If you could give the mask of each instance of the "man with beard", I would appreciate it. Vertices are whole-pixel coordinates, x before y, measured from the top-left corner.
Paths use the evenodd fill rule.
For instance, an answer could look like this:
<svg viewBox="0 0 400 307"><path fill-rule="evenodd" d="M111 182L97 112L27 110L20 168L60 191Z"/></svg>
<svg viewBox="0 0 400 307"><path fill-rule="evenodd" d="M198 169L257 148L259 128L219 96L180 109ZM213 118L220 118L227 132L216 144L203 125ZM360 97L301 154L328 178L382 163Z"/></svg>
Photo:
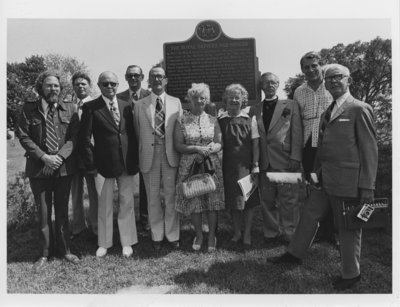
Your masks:
<svg viewBox="0 0 400 307"><path fill-rule="evenodd" d="M116 97L118 86L118 78L113 72L107 71L100 74L97 82L102 94L98 98L83 105L83 110L79 135L79 148L86 170L91 171L96 169L105 179L100 192L98 211L98 243L99 247L96 252L96 257L104 257L107 253L107 249L113 246L113 212L114 186L116 181L118 186L118 222L120 241L122 248L122 255L128 259L133 253L132 245L138 243L134 210L133 179L138 170L138 146L133 125L133 113L131 105L127 101L121 100ZM92 135L95 143L92 147Z"/></svg>
<svg viewBox="0 0 400 307"><path fill-rule="evenodd" d="M142 68L137 65L129 65L126 70L125 79L128 83L129 87L127 90L117 94L117 98L130 102L133 109L136 102L141 99L150 95L150 91L146 89L141 88L141 84L144 77L143 73ZM147 200L146 191L142 175L139 171L139 195L140 199L139 204L139 222L143 229L147 231L149 230L148 217Z"/></svg>
<svg viewBox="0 0 400 307"><path fill-rule="evenodd" d="M76 145L78 126L78 116L75 105L63 102L59 97L61 90L60 79L57 74L50 72L43 72L37 79L35 87L40 99L32 103L25 103L19 118L17 133L22 146L26 151L27 160L25 173L29 179L32 192L36 203L38 207L42 245L41 257L36 264L36 270L42 269L50 256L62 256L66 260L75 264L79 262L79 258L71 253L69 247L68 202L72 177L76 170L76 156L73 152ZM52 207L54 203L55 227L53 233L52 220Z"/></svg>
<svg viewBox="0 0 400 307"><path fill-rule="evenodd" d="M88 224L93 237L97 237L98 196L97 189L101 188L104 178L100 175L98 175L96 170L90 172L85 170L83 163L78 154L78 172L73 177L71 188L72 207L73 215L71 230L72 234L71 239L76 238L80 233L86 229L85 212L83 202L83 190L84 178L86 182L89 201ZM72 77L72 83L76 98L75 102L78 110L78 115L81 119L83 104L93 99L89 95L91 83L90 77L84 72L76 72Z"/></svg>

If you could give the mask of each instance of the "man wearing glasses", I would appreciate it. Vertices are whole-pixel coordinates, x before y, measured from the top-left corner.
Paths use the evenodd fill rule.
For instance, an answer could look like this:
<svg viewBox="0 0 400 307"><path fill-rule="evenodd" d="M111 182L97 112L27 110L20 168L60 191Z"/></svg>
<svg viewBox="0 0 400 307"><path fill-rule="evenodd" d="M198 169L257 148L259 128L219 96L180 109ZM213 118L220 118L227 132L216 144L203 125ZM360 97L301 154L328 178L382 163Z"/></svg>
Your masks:
<svg viewBox="0 0 400 307"><path fill-rule="evenodd" d="M150 95L140 100L135 104L134 117L135 131L137 134L140 145L139 152L139 158L140 170L144 179L148 201L148 205L149 221L154 248L156 252L160 251L162 242L165 236L173 248L179 248L179 220L177 212L175 210L175 188L176 176L180 157L173 144L173 133L176 120L182 113L182 108L180 100L165 93L165 88L168 82L163 68L159 66L154 66L149 73L149 84L152 90ZM163 192L165 209L162 208L161 201L160 190L161 184L163 187Z"/></svg>
<svg viewBox="0 0 400 307"><path fill-rule="evenodd" d="M321 115L328 107L332 101L332 97L325 87L322 68L321 57L319 53L312 51L302 56L300 63L301 69L307 81L295 90L293 99L299 103L303 126L303 137L304 145L302 163L306 179L310 182L310 174L313 169L317 148L320 119ZM332 243L336 245L336 240L334 232L333 212L330 210L325 218L321 222L318 232L314 241L323 240Z"/></svg>
<svg viewBox="0 0 400 307"><path fill-rule="evenodd" d="M129 65L126 70L125 79L128 83L129 87L127 90L117 94L117 98L130 102L133 109L137 101L141 99L150 95L150 91L146 89L141 88L141 84L144 77L143 72L141 67L137 65ZM149 231L148 218L147 199L145 187L142 174L139 172L139 198L140 196L139 205L139 223L144 231Z"/></svg>
<svg viewBox="0 0 400 307"><path fill-rule="evenodd" d="M343 200L351 198L358 200L361 204L373 201L378 159L378 153L373 111L371 106L351 96L349 89L352 79L348 68L338 64L331 64L326 67L325 85L334 100L326 111L321 117L316 163L317 171L322 187L324 197L315 201L313 189L302 210L300 221L286 253L278 257L270 258L270 262L276 263L297 265L301 263L318 227L318 222L326 213L329 207L332 208L338 230L340 244L341 266L341 276L333 281L333 287L338 290L344 290L350 288L360 280L361 229L351 230L345 228L344 222L341 211Z"/></svg>
<svg viewBox="0 0 400 307"><path fill-rule="evenodd" d="M87 171L97 170L105 179L100 192L98 211L98 243L99 247L96 253L96 257L104 257L107 253L107 249L113 245L113 195L115 182L117 180L119 205L118 224L123 256L129 258L133 253L132 245L138 243L135 220L133 187L134 183L134 176L138 171L138 156L137 152L138 146L133 126L133 116L131 103L116 98L118 79L114 73L107 71L100 74L98 82L102 95L95 100L85 103L83 107L79 137L80 147L82 158ZM91 148L91 138L93 134L94 146Z"/></svg>

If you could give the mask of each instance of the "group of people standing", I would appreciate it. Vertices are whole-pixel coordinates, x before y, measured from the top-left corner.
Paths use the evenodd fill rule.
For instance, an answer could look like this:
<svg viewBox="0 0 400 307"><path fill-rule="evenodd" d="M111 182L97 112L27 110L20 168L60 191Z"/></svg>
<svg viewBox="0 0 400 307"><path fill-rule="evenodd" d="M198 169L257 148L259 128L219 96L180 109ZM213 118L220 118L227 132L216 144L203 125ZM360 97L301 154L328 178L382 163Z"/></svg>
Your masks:
<svg viewBox="0 0 400 307"><path fill-rule="evenodd" d="M97 257L104 257L113 243L113 211L115 182L118 187L118 225L123 257L130 257L138 240L134 204L134 175L140 172L140 193L139 222L148 226L155 251L159 251L164 240L173 248L180 248L180 215L190 216L195 232L191 248L198 252L206 242L208 252L214 252L218 244L216 234L218 211L230 210L233 229L231 243L251 248L251 231L254 209L260 204L263 218L263 234L266 242L283 241L289 244L287 254L269 260L274 263L299 264L312 242L319 224L331 209L337 226L342 262L342 275L334 284L335 289L349 288L360 279L359 261L362 230L346 230L340 219L340 206L342 198L356 198L363 202L372 200L377 166L377 148L373 113L370 106L353 98L348 89L352 81L349 70L340 64L330 64L323 70L319 53L309 52L302 57L300 64L307 81L294 92L294 100L279 98L276 94L279 84L279 77L269 71L261 75L260 85L266 99L252 106L247 106L248 93L241 84L228 85L223 94L223 108L216 118L205 111L210 101L210 87L204 83L193 84L188 91L189 110L183 110L180 100L165 93L168 80L163 68L157 65L150 69L148 81L151 91L140 88L144 77L141 67L134 65L128 66L125 77L130 87L127 91L117 94L119 82L115 74L107 71L100 74L97 84L102 94L96 99L89 98L90 78L84 73L78 72L71 78L76 97L75 103L66 103L59 99L61 88L59 76L48 71L39 76L36 86L39 98L36 102L25 103L19 120L17 133L27 156L26 173L39 210L42 245L42 256L35 267L42 268L50 256L61 256L73 263L79 263L79 258L70 252L68 241L86 228L82 196L84 177L87 183L89 198L89 225L98 242ZM213 165L216 188L213 192L193 198L185 198L179 186L189 177L193 163L207 160ZM303 207L300 208L298 184L272 182L266 177L267 172L303 172L313 188ZM236 181L251 174L258 177L258 189L246 201ZM73 209L72 237L69 237L68 204L71 189ZM208 221L208 235L205 239L202 226L204 215ZM53 203L55 212L55 232L52 231L51 214ZM314 184L309 175L314 170L320 182Z"/></svg>

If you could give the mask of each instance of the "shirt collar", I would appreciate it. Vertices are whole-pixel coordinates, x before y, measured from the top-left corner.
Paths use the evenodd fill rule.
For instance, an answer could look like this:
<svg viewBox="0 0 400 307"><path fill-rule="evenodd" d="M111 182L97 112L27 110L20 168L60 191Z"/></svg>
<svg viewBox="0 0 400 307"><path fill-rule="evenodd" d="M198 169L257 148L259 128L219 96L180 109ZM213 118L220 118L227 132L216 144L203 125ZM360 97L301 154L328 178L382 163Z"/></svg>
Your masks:
<svg viewBox="0 0 400 307"><path fill-rule="evenodd" d="M128 90L129 92L129 97L132 98L133 93L136 93L129 88ZM140 87L136 92L138 99L140 98L140 89L141 91Z"/></svg>
<svg viewBox="0 0 400 307"><path fill-rule="evenodd" d="M102 96L103 99L106 103L108 107L109 105L111 101L111 100L103 95ZM117 100L116 96L114 96L112 102L117 104Z"/></svg>
<svg viewBox="0 0 400 307"><path fill-rule="evenodd" d="M337 99L336 100L336 104L338 108L343 104L350 95L350 93L348 90L346 93L341 96Z"/></svg>
<svg viewBox="0 0 400 307"><path fill-rule="evenodd" d="M236 116L234 117L240 117L249 118L249 115L243 110L241 110L239 114ZM227 117L233 117L228 114L228 111L224 111L220 116L219 118L221 119Z"/></svg>
<svg viewBox="0 0 400 307"><path fill-rule="evenodd" d="M43 97L40 101L39 106L39 110L47 113L49 104L48 103ZM54 103L54 107L56 110L59 104L58 103ZM60 105L62 108L63 106L62 104L62 107L60 103Z"/></svg>
<svg viewBox="0 0 400 307"><path fill-rule="evenodd" d="M84 103L89 101L93 99L89 96L84 97L86 98L80 99L79 100L78 96L76 101L79 102L80 100Z"/></svg>
<svg viewBox="0 0 400 307"><path fill-rule="evenodd" d="M165 97L166 93L164 92L160 95L159 96L155 94L152 91L151 93L151 99L153 103L156 103L156 99L159 97L161 98L163 103L165 103Z"/></svg>
<svg viewBox="0 0 400 307"><path fill-rule="evenodd" d="M270 99L265 98L264 101L268 101L268 102L276 100L278 100L278 96L276 95L272 98L268 98Z"/></svg>

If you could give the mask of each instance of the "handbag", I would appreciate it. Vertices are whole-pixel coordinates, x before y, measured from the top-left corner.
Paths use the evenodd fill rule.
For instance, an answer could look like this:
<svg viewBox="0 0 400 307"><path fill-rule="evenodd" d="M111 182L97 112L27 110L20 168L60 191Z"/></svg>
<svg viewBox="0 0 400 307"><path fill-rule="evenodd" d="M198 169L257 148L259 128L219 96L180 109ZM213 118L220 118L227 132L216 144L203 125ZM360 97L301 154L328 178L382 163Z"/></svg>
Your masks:
<svg viewBox="0 0 400 307"><path fill-rule="evenodd" d="M342 206L342 215L344 220L344 224L346 229L353 230L363 228L381 228L385 227L389 224L390 218L390 209L389 205L388 198L376 198L373 202L361 204L356 200L343 201Z"/></svg>
<svg viewBox="0 0 400 307"><path fill-rule="evenodd" d="M188 199L210 193L216 190L216 177L214 176L215 168L210 158L208 157L201 162L194 160L191 166L188 177L180 184L180 188L184 197Z"/></svg>

